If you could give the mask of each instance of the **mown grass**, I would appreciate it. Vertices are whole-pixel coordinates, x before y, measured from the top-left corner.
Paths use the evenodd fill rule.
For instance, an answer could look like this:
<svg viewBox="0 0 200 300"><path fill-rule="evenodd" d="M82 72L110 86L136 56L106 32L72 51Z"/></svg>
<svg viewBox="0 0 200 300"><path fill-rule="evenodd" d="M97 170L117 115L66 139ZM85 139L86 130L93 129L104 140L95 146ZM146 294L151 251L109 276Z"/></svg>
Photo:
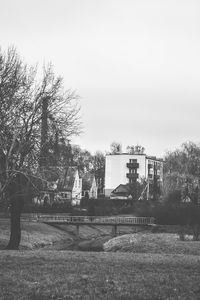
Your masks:
<svg viewBox="0 0 200 300"><path fill-rule="evenodd" d="M200 289L199 285L200 271L200 257L189 255L177 255L117 253L106 253L59 251L44 251L37 250L33 251L9 251L11 252L1 251L0 262L0 299L13 300L30 299L35 300L60 299L108 299L139 300L146 299L151 300L166 299L200 299Z"/></svg>

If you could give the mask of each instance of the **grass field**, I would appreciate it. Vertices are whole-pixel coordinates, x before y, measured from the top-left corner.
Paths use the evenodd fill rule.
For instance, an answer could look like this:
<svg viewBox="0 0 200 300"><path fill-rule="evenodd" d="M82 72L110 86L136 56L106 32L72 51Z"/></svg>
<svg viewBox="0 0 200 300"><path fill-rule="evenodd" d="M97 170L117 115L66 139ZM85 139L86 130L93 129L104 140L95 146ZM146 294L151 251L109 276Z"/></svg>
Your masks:
<svg viewBox="0 0 200 300"><path fill-rule="evenodd" d="M66 299L105 299L141 300L145 299L152 300L156 300L179 299L184 300L200 299L200 288L199 284L200 272L200 257L189 255L176 255L117 253L106 253L59 251L46 251L37 250L33 251L9 251L11 252L1 251L0 262L0 299L10 300L14 299L19 300L24 299L37 300L58 299L56 300Z"/></svg>
<svg viewBox="0 0 200 300"><path fill-rule="evenodd" d="M164 228L167 232L153 234L148 232L138 233L133 235L127 234L131 229L123 228L125 234L110 241L108 251L128 251L126 252L88 252L47 250L48 244L51 249L61 249L59 243L63 241L66 248L76 239L74 226L56 228L43 224L22 222L22 246L20 251L0 251L0 300L67 300L74 299L93 300L97 299L118 300L173 300L177 299L190 300L200 300L200 289L199 285L200 271L200 242L187 241L183 242L179 241L175 233L175 228ZM112 229L105 227L96 228L85 226L80 231L80 239L83 249L88 249L83 244L89 240L96 241L100 238L106 239ZM0 247L6 245L9 235L8 221L0 221ZM23 249L36 249L42 246L42 249L28 251Z"/></svg>

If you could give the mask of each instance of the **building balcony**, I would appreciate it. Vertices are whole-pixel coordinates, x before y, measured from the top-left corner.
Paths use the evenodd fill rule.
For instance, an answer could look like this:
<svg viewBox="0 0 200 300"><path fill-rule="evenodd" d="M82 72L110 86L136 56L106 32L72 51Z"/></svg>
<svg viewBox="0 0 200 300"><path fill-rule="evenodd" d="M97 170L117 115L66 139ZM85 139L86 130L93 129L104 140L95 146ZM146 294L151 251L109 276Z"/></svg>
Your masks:
<svg viewBox="0 0 200 300"><path fill-rule="evenodd" d="M139 168L139 163L135 162L131 162L133 163L127 163L127 168L131 169L135 169Z"/></svg>
<svg viewBox="0 0 200 300"><path fill-rule="evenodd" d="M128 173L126 174L127 178L132 179L137 179L138 178L138 174L136 173Z"/></svg>

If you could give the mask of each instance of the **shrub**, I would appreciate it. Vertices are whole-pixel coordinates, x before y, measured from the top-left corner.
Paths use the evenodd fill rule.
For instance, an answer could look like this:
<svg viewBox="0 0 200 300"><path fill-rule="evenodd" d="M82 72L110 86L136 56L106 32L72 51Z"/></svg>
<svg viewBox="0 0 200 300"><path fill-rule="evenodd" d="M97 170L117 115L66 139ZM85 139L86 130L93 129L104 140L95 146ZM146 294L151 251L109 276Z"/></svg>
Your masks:
<svg viewBox="0 0 200 300"><path fill-rule="evenodd" d="M166 203L176 204L180 204L182 199L182 194L181 190L177 189L175 190L174 190L168 193L163 200Z"/></svg>
<svg viewBox="0 0 200 300"><path fill-rule="evenodd" d="M23 209L23 213L58 213L71 213L72 211L72 207L69 203L65 203L59 204L53 203L55 204L49 205L48 204L41 206L43 205L39 206L32 204L25 204L24 208Z"/></svg>
<svg viewBox="0 0 200 300"><path fill-rule="evenodd" d="M184 236L185 234L183 230L186 226L189 228L193 235L193 240L198 240L200 233L200 206L196 205L192 203L180 203L176 202L174 203L171 201L160 203L155 203L147 202L139 203L135 204L135 214L138 216L151 216L155 218L156 224L161 225L178 225L182 228L179 233L181 239L184 240ZM176 195L179 197L179 194Z"/></svg>

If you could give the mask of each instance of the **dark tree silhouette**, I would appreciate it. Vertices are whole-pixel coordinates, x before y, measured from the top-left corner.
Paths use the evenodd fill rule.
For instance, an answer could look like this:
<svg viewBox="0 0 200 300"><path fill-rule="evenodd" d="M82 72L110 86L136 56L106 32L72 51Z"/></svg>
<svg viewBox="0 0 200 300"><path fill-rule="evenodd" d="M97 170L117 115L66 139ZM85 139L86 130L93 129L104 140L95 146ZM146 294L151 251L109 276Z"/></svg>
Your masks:
<svg viewBox="0 0 200 300"><path fill-rule="evenodd" d="M5 53L0 50L0 201L5 198L5 193L11 205L11 239L7 249L17 248L20 237L20 233L19 219L23 205L22 189L26 186L24 178L29 181L32 175L38 176L38 169L42 154L44 160L50 162L48 149L44 147L49 143L51 136L57 132L62 139L67 139L69 136L80 133L79 111L80 109L77 103L77 97L76 93L69 90L64 90L63 81L61 77L56 77L54 73L51 65L44 68L43 77L39 82L37 79L37 70L33 67L29 67L22 61L15 48L12 47ZM42 123L48 127L47 133L41 130ZM46 115L45 117L44 99L48 99L46 106ZM16 241L14 242L14 236L16 236Z"/></svg>

